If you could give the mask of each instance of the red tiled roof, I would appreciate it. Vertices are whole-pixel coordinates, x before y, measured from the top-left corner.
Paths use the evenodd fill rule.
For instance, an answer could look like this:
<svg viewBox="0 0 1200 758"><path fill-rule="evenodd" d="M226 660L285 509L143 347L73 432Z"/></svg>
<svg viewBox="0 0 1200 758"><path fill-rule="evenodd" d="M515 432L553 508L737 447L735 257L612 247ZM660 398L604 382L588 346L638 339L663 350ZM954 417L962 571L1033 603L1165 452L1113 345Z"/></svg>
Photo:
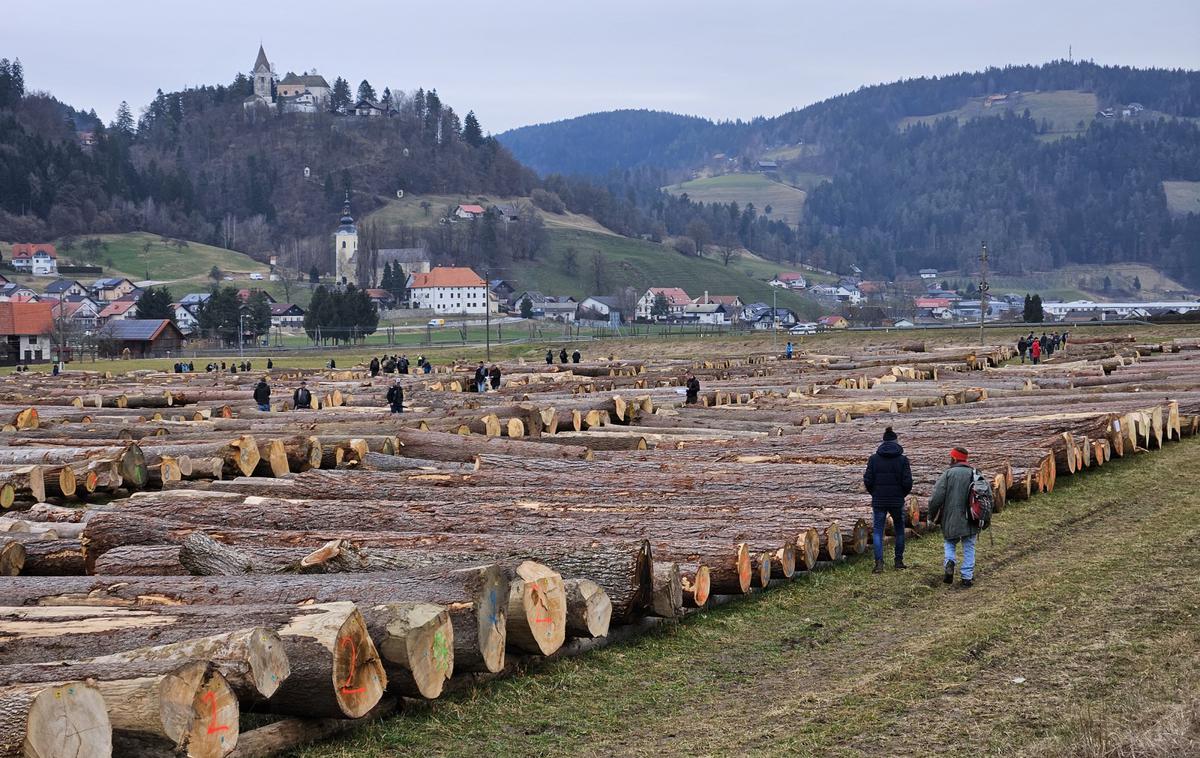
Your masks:
<svg viewBox="0 0 1200 758"><path fill-rule="evenodd" d="M427 273L416 273L412 275L411 289L435 287L481 287L485 285L484 280L470 268L462 267L437 267Z"/></svg>
<svg viewBox="0 0 1200 758"><path fill-rule="evenodd" d="M98 314L101 319L124 314L136 305L136 301L119 300L108 303Z"/></svg>
<svg viewBox="0 0 1200 758"><path fill-rule="evenodd" d="M675 287L651 287L650 292L654 295L663 294L666 298L669 304L673 306L681 306L691 304L692 300L683 289Z"/></svg>
<svg viewBox="0 0 1200 758"><path fill-rule="evenodd" d="M12 259L25 259L32 258L34 254L40 251L46 252L51 258L56 259L57 255L56 249L54 245L47 243L15 243L12 247Z"/></svg>
<svg viewBox="0 0 1200 758"><path fill-rule="evenodd" d="M19 335L34 336L52 333L53 326L52 303L2 302L0 306L0 335Z"/></svg>
<svg viewBox="0 0 1200 758"><path fill-rule="evenodd" d="M946 308L950 306L952 302L948 299L942 298L915 298L914 303L915 307L920 308Z"/></svg>
<svg viewBox="0 0 1200 758"><path fill-rule="evenodd" d="M804 279L803 273L795 272L785 272L778 275L777 279L784 282L795 281Z"/></svg>
<svg viewBox="0 0 1200 758"><path fill-rule="evenodd" d="M377 299L392 299L392 294L388 290L377 288L370 288L365 290L365 292L370 298Z"/></svg>
<svg viewBox="0 0 1200 758"><path fill-rule="evenodd" d="M479 205L468 205L464 204L458 206L458 209L462 210L462 211L474 214L483 214L485 211L483 207Z"/></svg>

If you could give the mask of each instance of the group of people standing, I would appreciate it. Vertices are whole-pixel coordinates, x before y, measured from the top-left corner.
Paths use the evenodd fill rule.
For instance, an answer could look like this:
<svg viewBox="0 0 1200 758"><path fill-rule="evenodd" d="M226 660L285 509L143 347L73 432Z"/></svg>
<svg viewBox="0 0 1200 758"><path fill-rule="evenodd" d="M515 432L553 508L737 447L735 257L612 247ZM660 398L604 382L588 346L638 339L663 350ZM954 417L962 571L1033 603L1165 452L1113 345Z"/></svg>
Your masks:
<svg viewBox="0 0 1200 758"><path fill-rule="evenodd" d="M231 373L246 372L252 370L252 363L246 360L235 363L230 363L227 365L226 361L212 362L206 365L205 369L207 373L223 371L228 371ZM177 363L175 366L175 373L181 373L194 371L194 364L188 363ZM268 369L273 367L272 361L268 359Z"/></svg>
<svg viewBox="0 0 1200 758"><path fill-rule="evenodd" d="M1037 365L1043 357L1050 357L1055 351L1066 347L1069 333L1065 331L1060 334L1056 331L1048 335L1044 331L1040 337L1035 337L1033 332L1020 338L1016 344L1021 358L1021 362L1025 363L1027 354L1033 364Z"/></svg>
<svg viewBox="0 0 1200 758"><path fill-rule="evenodd" d="M501 383L502 375L501 371L497 365L493 364L490 368L486 368L484 362L480 361L474 375L475 391L479 393L487 392L489 386L494 391L499 390Z"/></svg>
<svg viewBox="0 0 1200 758"><path fill-rule="evenodd" d="M432 370L432 366L423 355L418 356L416 366L412 367L406 353L399 356L385 355L381 358L373 356L369 364L369 368L372 378L377 377L380 373L389 374L395 373L405 375L412 373L422 373L429 374Z"/></svg>
<svg viewBox="0 0 1200 758"><path fill-rule="evenodd" d="M581 352L577 349L572 352L569 357L565 347L560 349L558 356L561 364L567 364L569 361L576 364L580 363L582 357ZM545 358L546 365L552 365L554 361L554 354L552 349L548 349Z"/></svg>
<svg viewBox="0 0 1200 758"><path fill-rule="evenodd" d="M943 583L952 584L957 567L963 588L971 588L974 579L976 539L982 528L971 516L971 500L977 477L976 471L969 464L969 451L962 447L955 447L949 452L950 466L936 481L929 500L928 520L940 525L944 540ZM899 570L908 568L903 559L905 544L905 498L912 492L913 482L910 463L891 426L884 431L882 442L868 461L863 477L864 486L872 498L873 520L874 573L883 573L883 541L886 522L890 516L893 525L895 568ZM960 543L962 547L961 565L957 562L957 553Z"/></svg>

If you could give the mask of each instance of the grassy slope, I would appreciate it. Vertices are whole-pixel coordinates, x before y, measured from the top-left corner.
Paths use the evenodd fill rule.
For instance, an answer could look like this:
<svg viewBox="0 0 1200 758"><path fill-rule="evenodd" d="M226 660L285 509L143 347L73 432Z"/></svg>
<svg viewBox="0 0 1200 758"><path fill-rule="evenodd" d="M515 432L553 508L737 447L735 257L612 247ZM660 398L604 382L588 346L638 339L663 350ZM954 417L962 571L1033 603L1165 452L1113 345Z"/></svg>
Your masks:
<svg viewBox="0 0 1200 758"><path fill-rule="evenodd" d="M758 173L746 174L738 173L698 179L666 187L667 192L677 195L686 193L693 201L709 203L723 203L736 202L743 206L751 202L761 212L770 204L773 210L770 218L795 223L800 219L804 202L807 195L805 191L774 180Z"/></svg>
<svg viewBox="0 0 1200 758"><path fill-rule="evenodd" d="M1169 210L1173 214L1182 216L1191 213L1200 214L1200 182L1192 181L1164 181L1163 185Z"/></svg>
<svg viewBox="0 0 1200 758"><path fill-rule="evenodd" d="M1200 751L1200 597L1197 504L1190 479L1173 474L1200 467L1200 441L1190 440L1160 452L1120 461L1080 477L1060 477L1057 492L1009 508L980 547L976 589L945 588L940 582L941 542L935 538L913 540L906 556L913 569L874 577L865 559L686 621L679 628L489 685L367 728L352 738L302 751L300 756L472 755L913 755L1194 755Z"/></svg>
<svg viewBox="0 0 1200 758"><path fill-rule="evenodd" d="M369 214L360 221L360 225L373 222L386 226L403 223L415 226L428 226L434 224L450 209L460 204L480 204L485 207L498 203L529 203L528 198L491 196L423 195L409 195L402 199L389 199L385 206ZM583 229L602 234L615 234L589 217L571 213L553 214L542 212L542 217L548 228ZM429 204L428 213L422 206L423 201Z"/></svg>
<svg viewBox="0 0 1200 758"><path fill-rule="evenodd" d="M1072 265L1050 272L1040 272L1023 276L994 275L990 278L992 294L1040 292L1044 298L1049 297L1065 300L1084 298L1100 301L1105 300L1129 299L1146 300L1168 293L1187 290L1185 286L1149 266L1133 263L1118 263L1105 265ZM1103 292L1103 279L1109 277L1113 288L1107 293ZM1136 292L1133 285L1135 277L1141 281L1142 289Z"/></svg>
<svg viewBox="0 0 1200 758"><path fill-rule="evenodd" d="M104 266L106 275L126 276L136 281L145 280L147 267L152 280L172 282L185 281L190 284L204 284L212 267L216 265L224 271L248 282L247 275L252 272L267 274L269 267L235 251L189 241L187 247L179 249L163 244L159 235L142 232L132 232L123 234L97 235L110 246L99 254L99 263ZM65 256L86 264L81 258L82 250L77 249ZM146 241L153 245L147 254L142 251Z"/></svg>
<svg viewBox="0 0 1200 758"><path fill-rule="evenodd" d="M1028 108L1033 119L1039 123L1046 119L1051 124L1050 135L1060 136L1078 133L1080 120L1086 126L1094 117L1099 107L1096 96L1092 93L1071 90L1022 93L1016 96L1010 96L1008 103L994 105L989 108L984 108L984 97L972 98L964 105L957 109L929 116L911 117L902 119L899 126L903 128L918 122L931 123L942 118L953 117L962 123L979 116L998 116L1010 111L1021 114Z"/></svg>

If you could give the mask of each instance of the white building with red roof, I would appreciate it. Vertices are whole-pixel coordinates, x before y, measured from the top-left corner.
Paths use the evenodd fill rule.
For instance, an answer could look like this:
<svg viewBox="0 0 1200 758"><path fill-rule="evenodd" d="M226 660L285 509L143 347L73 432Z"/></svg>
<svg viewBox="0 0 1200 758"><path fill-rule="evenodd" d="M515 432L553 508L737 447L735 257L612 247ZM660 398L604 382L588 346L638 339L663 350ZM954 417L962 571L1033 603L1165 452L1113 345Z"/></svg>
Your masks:
<svg viewBox="0 0 1200 758"><path fill-rule="evenodd" d="M471 269L466 267L436 267L426 273L414 273L408 278L409 302L411 308L432 310L439 313L485 314L489 300L485 281Z"/></svg>
<svg viewBox="0 0 1200 758"><path fill-rule="evenodd" d="M47 243L17 243L12 246L12 266L18 271L29 273L35 276L58 276L57 253L54 245Z"/></svg>
<svg viewBox="0 0 1200 758"><path fill-rule="evenodd" d="M652 319L655 304L659 295L664 296L667 302L669 316L676 317L682 315L685 307L692 304L692 299L682 288L674 287L650 287L637 303L635 314L637 318L647 320Z"/></svg>

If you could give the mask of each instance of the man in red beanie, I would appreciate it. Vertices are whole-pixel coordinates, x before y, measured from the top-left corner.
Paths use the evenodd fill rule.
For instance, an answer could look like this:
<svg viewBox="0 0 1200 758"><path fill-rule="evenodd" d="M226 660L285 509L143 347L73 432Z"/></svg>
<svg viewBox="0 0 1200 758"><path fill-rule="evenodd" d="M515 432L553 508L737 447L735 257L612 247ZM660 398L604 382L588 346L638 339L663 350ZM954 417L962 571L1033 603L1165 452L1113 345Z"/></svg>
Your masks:
<svg viewBox="0 0 1200 758"><path fill-rule="evenodd" d="M968 588L972 586L975 561L975 543L979 530L970 519L968 513L970 492L973 481L973 470L968 464L968 451L961 447L954 447L950 453L951 465L939 478L935 484L929 502L929 521L940 524L944 540L944 583L952 584L956 563L957 543L962 542L962 562L960 572L962 586Z"/></svg>

